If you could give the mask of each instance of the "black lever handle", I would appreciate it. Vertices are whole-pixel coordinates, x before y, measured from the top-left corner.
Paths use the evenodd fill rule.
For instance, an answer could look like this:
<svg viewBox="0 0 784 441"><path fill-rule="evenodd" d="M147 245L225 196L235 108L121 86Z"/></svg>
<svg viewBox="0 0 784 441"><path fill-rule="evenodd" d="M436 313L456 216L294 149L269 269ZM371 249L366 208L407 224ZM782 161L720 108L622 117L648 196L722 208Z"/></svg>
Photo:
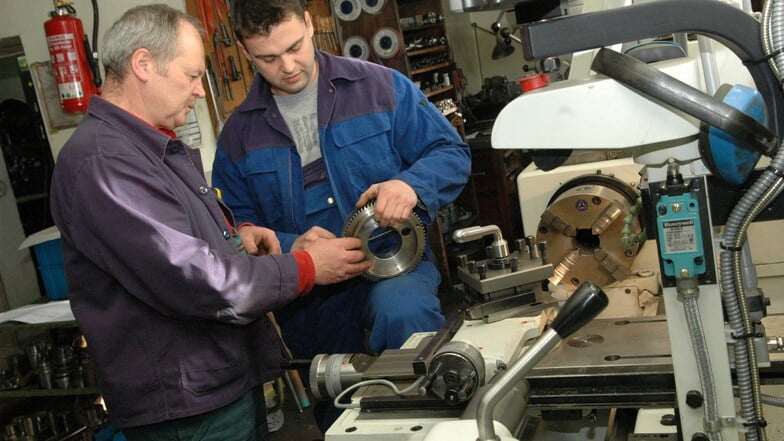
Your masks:
<svg viewBox="0 0 784 441"><path fill-rule="evenodd" d="M598 286L591 282L584 282L566 301L553 321L550 326L563 340L586 324L594 318L609 304L609 300L605 292Z"/></svg>
<svg viewBox="0 0 784 441"><path fill-rule="evenodd" d="M609 301L605 293L596 285L590 282L584 282L567 300L552 323L544 331L535 342L525 353L494 379L480 399L476 412L477 416L478 440L483 441L499 440L496 436L492 418L495 407L506 394L511 386L523 380L526 374L562 340L570 335L591 320L608 305Z"/></svg>
<svg viewBox="0 0 784 441"><path fill-rule="evenodd" d="M280 368L285 369L291 369L310 368L313 360L311 359L303 359L294 358L290 359L283 359L280 364Z"/></svg>
<svg viewBox="0 0 784 441"><path fill-rule="evenodd" d="M742 141L751 148L764 155L771 156L778 149L778 137L769 129L750 116L731 106L685 83L666 74L647 64L628 55L619 53L603 47L598 52L592 63L592 69L599 73L606 75L649 97L674 107L696 118L722 130Z"/></svg>

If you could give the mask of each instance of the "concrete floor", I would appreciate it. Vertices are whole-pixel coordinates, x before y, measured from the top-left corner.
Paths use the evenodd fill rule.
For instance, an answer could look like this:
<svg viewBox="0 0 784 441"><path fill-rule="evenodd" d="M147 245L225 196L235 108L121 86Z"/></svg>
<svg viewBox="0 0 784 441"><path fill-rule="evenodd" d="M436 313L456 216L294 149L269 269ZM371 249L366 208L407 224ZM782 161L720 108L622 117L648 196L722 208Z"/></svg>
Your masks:
<svg viewBox="0 0 784 441"><path fill-rule="evenodd" d="M270 434L270 441L320 441L324 439L324 435L316 426L312 411L313 405L303 408L302 412L296 407L296 403L291 393L287 389L283 404L283 424L280 429ZM311 404L313 399L311 395Z"/></svg>

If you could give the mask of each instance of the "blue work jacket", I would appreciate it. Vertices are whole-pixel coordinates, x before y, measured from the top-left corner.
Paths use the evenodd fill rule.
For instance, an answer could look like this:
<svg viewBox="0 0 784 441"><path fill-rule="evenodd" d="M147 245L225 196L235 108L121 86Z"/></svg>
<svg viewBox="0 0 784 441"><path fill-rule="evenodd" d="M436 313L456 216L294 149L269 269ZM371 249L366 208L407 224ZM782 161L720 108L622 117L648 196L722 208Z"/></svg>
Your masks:
<svg viewBox="0 0 784 441"><path fill-rule="evenodd" d="M397 178L410 185L417 193L422 210L418 212L427 225L434 218L439 208L455 199L467 181L471 170L470 150L449 122L411 81L399 72L377 64L316 52L319 65L318 90L318 130L329 188L318 201L306 200L301 162L289 130L275 103L269 84L257 75L246 99L229 118L219 138L212 176L213 184L222 190L224 200L234 212L238 222L249 222L276 230L284 251L289 249L295 239L313 225L333 225L332 232L340 236L333 219L319 219L319 212L334 219L336 205L342 223L350 215L360 195L373 184Z"/></svg>

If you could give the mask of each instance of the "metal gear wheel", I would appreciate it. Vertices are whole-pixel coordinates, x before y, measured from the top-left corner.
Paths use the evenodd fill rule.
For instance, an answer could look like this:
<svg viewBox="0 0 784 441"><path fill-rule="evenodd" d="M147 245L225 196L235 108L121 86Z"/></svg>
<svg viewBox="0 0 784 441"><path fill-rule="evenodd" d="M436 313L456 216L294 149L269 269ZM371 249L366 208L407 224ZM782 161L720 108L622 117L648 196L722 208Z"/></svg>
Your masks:
<svg viewBox="0 0 784 441"><path fill-rule="evenodd" d="M371 268L361 275L365 278L374 281L390 278L406 273L415 267L423 256L425 247L425 227L420 218L413 211L406 222L388 227L381 227L373 217L375 210L375 200L363 206L354 210L347 220L343 227L343 236L360 238L362 242L361 248L372 263Z"/></svg>

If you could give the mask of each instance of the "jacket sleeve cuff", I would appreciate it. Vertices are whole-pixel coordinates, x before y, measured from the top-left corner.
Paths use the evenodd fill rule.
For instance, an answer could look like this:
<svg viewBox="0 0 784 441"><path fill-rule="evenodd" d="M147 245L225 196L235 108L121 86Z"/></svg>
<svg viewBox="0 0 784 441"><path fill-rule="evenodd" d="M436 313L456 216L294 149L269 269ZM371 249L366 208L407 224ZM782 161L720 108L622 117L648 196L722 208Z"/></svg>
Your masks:
<svg viewBox="0 0 784 441"><path fill-rule="evenodd" d="M306 251L298 251L293 253L292 253L296 260L299 270L299 275L298 296L303 296L310 292L313 288L315 283L315 268L311 255Z"/></svg>
<svg viewBox="0 0 784 441"><path fill-rule="evenodd" d="M237 231L238 233L241 229L242 228L246 226L255 226L253 223L249 222L243 222L238 225L237 226Z"/></svg>

